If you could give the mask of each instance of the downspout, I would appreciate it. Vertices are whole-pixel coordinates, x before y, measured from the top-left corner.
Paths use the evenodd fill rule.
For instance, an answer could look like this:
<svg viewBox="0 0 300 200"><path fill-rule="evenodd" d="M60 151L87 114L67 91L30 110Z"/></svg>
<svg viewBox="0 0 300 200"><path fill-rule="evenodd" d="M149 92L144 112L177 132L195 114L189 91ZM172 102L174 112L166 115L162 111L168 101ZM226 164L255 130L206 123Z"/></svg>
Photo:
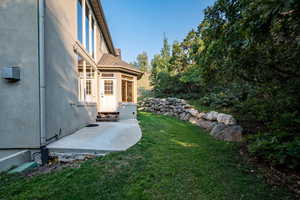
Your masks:
<svg viewBox="0 0 300 200"><path fill-rule="evenodd" d="M45 68L44 41L44 35L45 33L44 28L45 24L44 23L45 11L44 7L45 5L45 1L43 0L37 0L38 2L38 53L39 73L39 114L40 142L40 146L43 147L46 143L45 122Z"/></svg>

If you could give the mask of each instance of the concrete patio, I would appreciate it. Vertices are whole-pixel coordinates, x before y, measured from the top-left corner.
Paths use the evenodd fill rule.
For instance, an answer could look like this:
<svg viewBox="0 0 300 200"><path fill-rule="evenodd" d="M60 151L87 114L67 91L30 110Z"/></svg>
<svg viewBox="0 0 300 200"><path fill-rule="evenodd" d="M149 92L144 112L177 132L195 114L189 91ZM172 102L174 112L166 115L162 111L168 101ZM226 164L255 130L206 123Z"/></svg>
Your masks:
<svg viewBox="0 0 300 200"><path fill-rule="evenodd" d="M104 154L109 152L122 151L126 150L138 142L142 138L142 133L137 120L122 120L118 122L104 122L94 123L99 126L93 127L86 127L77 131L73 134L65 137L57 141L52 143L47 146L50 152L65 153L83 153Z"/></svg>

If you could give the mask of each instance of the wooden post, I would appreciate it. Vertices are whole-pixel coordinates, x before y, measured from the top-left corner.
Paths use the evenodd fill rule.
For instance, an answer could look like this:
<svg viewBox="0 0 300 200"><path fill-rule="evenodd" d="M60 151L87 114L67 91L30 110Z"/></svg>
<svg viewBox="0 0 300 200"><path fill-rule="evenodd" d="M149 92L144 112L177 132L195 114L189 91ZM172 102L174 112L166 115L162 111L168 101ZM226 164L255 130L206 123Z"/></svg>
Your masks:
<svg viewBox="0 0 300 200"><path fill-rule="evenodd" d="M87 79L86 72L86 62L87 61L83 60L83 81L84 79L83 83L84 81L83 86L84 86L83 89L84 87L83 93L83 97L84 97L83 101L86 102L86 83Z"/></svg>

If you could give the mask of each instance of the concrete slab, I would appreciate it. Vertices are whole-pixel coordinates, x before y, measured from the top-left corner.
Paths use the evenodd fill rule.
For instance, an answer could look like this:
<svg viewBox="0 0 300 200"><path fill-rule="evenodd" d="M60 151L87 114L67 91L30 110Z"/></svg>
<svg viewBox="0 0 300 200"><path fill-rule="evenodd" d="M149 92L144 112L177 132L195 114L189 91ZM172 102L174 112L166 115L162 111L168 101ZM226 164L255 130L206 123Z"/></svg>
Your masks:
<svg viewBox="0 0 300 200"><path fill-rule="evenodd" d="M0 150L0 159L4 158L11 155L22 151L23 150L17 150L11 149L13 150Z"/></svg>
<svg viewBox="0 0 300 200"><path fill-rule="evenodd" d="M97 127L86 127L74 133L48 145L47 148L52 152L71 152L100 153L104 153L118 151L124 151L126 150L138 142L142 138L142 133L137 120L122 120L118 122L99 122Z"/></svg>
<svg viewBox="0 0 300 200"><path fill-rule="evenodd" d="M22 151L19 151L15 153L9 155L0 159L0 172L2 171L6 171L10 169L10 168L14 166L18 166L26 162L29 162L31 159L31 155L30 151L26 150Z"/></svg>

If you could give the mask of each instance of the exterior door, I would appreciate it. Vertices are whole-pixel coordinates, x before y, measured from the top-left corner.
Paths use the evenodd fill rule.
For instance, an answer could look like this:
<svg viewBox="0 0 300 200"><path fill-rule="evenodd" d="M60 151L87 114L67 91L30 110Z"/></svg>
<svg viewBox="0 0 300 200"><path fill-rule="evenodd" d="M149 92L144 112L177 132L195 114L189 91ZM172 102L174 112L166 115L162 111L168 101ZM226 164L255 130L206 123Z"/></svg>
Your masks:
<svg viewBox="0 0 300 200"><path fill-rule="evenodd" d="M100 112L115 112L117 111L117 107L116 86L116 79L100 79L100 84L99 82L100 88L99 86L100 92L99 91L100 98Z"/></svg>
<svg viewBox="0 0 300 200"><path fill-rule="evenodd" d="M133 81L122 80L122 102L127 102L132 103L134 102L133 89Z"/></svg>

